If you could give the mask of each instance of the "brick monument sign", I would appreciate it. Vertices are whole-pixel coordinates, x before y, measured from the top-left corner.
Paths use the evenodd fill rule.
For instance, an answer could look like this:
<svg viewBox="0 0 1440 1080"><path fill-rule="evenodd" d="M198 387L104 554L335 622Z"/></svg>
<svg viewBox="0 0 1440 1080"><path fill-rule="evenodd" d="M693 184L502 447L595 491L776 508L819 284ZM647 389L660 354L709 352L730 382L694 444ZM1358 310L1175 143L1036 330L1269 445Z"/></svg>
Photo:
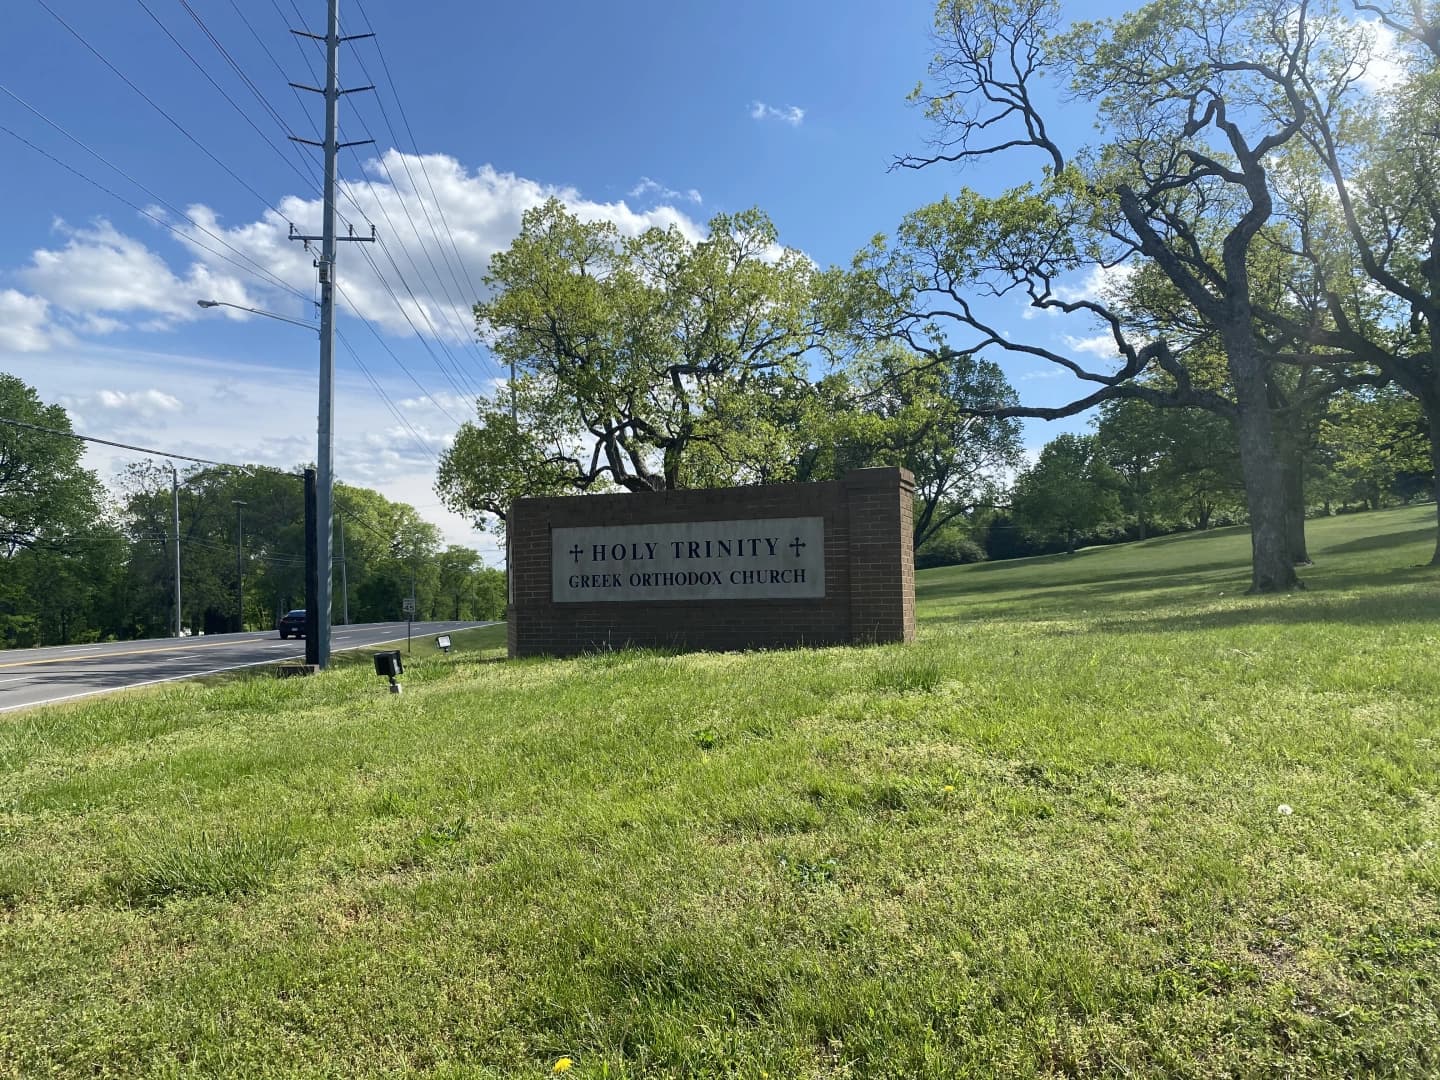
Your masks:
<svg viewBox="0 0 1440 1080"><path fill-rule="evenodd" d="M836 482L517 500L507 517L509 572L508 642L509 656L564 655L628 646L723 650L744 648L912 641L915 635L912 530L913 477L903 468L854 470Z"/></svg>

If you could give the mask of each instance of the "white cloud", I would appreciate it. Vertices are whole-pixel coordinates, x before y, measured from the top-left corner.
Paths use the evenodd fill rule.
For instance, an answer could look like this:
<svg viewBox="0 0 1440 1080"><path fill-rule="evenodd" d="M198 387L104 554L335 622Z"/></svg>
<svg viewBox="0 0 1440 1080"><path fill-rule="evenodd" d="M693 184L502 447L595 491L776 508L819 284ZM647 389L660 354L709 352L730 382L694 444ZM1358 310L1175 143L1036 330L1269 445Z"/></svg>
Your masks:
<svg viewBox="0 0 1440 1080"><path fill-rule="evenodd" d="M436 336L450 344L469 343L474 337L473 306L492 255L507 248L519 231L524 212L555 196L584 221L611 221L623 234L634 235L652 227L675 227L693 241L703 236L703 228L681 211L664 204L639 211L624 201L597 202L568 187L549 185L483 166L472 172L447 154L405 155L393 149L366 163L364 177L344 180L338 210L362 234L368 233L367 221L375 223L380 241L374 245L343 244L337 273L341 304L400 336L412 335L411 322L426 336ZM289 222L304 234L319 231L321 201L290 196L277 203L283 221L270 214L253 223L226 229L205 206L188 207L190 217L297 290L309 294L314 286L313 254L287 239ZM209 265L225 265L202 248L218 246L205 233L182 222L176 225L192 244L195 256ZM296 301L272 291L275 302L294 310ZM395 296L371 267L378 265Z"/></svg>
<svg viewBox="0 0 1440 1080"><path fill-rule="evenodd" d="M183 278L172 271L165 261L138 240L121 233L103 218L89 228L73 228L59 220L55 227L67 240L60 250L40 249L33 253L30 265L17 272L19 279L52 306L74 317L75 328L86 333L110 333L125 325L110 313L150 315L141 326L158 329L198 316L195 298L215 296L236 303L253 305L241 283L234 277L198 262L191 265Z"/></svg>
<svg viewBox="0 0 1440 1080"><path fill-rule="evenodd" d="M474 341L473 304L492 255L507 248L519 231L524 212L555 196L584 221L610 221L626 236L653 227L674 227L692 241L705 235L701 225L671 204L638 209L624 200L597 202L568 187L548 185L484 166L472 172L447 155L405 155L393 150L366 163L363 176L342 179L339 213L363 236L375 222L378 244L342 243L337 271L341 306L362 314L393 334L408 338L416 331L454 346ZM198 309L195 300L212 299L304 319L313 317L312 305L264 278L266 273L307 298L315 291L314 253L288 237L291 222L302 234L320 231L321 201L289 195L256 220L227 226L207 205L188 205L185 220L169 217L193 260L185 271L176 271L161 253L102 219L86 229L56 222L64 247L37 250L17 275L30 292L0 291L0 347L37 352L71 340L70 332L93 336L124 330L161 331L195 319L254 318L234 308ZM699 205L700 192L664 190L665 197ZM635 190L652 195L662 186L646 177ZM241 270L235 263L260 268L260 277ZM167 218L162 208L151 208L156 217Z"/></svg>
<svg viewBox="0 0 1440 1080"><path fill-rule="evenodd" d="M642 176L639 182L627 193L629 198L643 198L652 194L660 199L671 200L683 200L688 201L698 206L703 203L703 197L697 189L691 188L683 192L668 187L646 176Z"/></svg>
<svg viewBox="0 0 1440 1080"><path fill-rule="evenodd" d="M1077 353L1087 354L1107 359L1113 359L1121 356L1110 333L1102 333L1089 337L1079 338L1068 335L1064 337L1065 343L1070 350Z"/></svg>
<svg viewBox="0 0 1440 1080"><path fill-rule="evenodd" d="M474 411L475 399L446 391L440 391L421 396L400 399L396 404L399 408L414 412L449 413L465 419Z"/></svg>
<svg viewBox="0 0 1440 1080"><path fill-rule="evenodd" d="M48 302L41 296L30 295L11 289L0 289L0 350L11 350L17 352L41 352L68 338L64 331L53 324Z"/></svg>
<svg viewBox="0 0 1440 1080"><path fill-rule="evenodd" d="M76 427L85 429L97 424L105 430L115 432L167 429L166 418L184 412L184 403L172 394L156 388L142 388L131 390L100 389L87 394L60 394L57 399L69 412Z"/></svg>
<svg viewBox="0 0 1440 1080"><path fill-rule="evenodd" d="M1064 302L1073 303L1082 300L1105 302L1111 301L1137 271L1136 264L1128 262L1110 266L1092 265L1083 278L1071 283L1057 283L1054 289L1055 296Z"/></svg>
<svg viewBox="0 0 1440 1080"><path fill-rule="evenodd" d="M182 407L181 400L163 390L153 389L132 392L101 390L94 396L100 405L106 409L130 411L149 418L162 412L178 412Z"/></svg>
<svg viewBox="0 0 1440 1080"><path fill-rule="evenodd" d="M748 112L751 118L758 121L773 119L779 120L792 126L798 127L803 121L806 115L806 109L793 105L776 107L757 100L752 102Z"/></svg>
<svg viewBox="0 0 1440 1080"><path fill-rule="evenodd" d="M1395 31L1377 19L1360 20L1360 25L1369 42L1370 56L1364 72L1358 81L1361 88L1372 94L1385 94L1406 78L1404 50L1400 46Z"/></svg>

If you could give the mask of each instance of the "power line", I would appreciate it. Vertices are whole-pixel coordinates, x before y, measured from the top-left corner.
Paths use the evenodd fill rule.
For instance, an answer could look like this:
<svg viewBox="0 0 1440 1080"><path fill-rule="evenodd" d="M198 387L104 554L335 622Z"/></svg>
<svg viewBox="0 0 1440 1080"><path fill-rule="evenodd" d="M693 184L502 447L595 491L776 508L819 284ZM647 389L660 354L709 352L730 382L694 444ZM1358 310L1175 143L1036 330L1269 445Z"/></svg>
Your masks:
<svg viewBox="0 0 1440 1080"><path fill-rule="evenodd" d="M387 280L385 279L378 266L368 252L364 252L364 256L381 283L385 287L396 304L397 308L410 326L414 333L431 357L439 371L461 397L467 396L467 392L444 367L418 328L417 328ZM432 334L435 334L433 325L429 320L425 312L423 307L411 291L410 295L419 310L422 317L430 327ZM439 405L437 400L437 407L454 423L458 425L461 422L451 415L444 407ZM388 248L382 243L380 248L388 254ZM428 391L424 391L432 400L436 400L433 395ZM454 358L451 357L452 366L455 363ZM390 262L394 265L393 255ZM459 371L458 365L456 365L457 374ZM439 341L438 334L435 339ZM473 388L469 392L474 393ZM415 381L413 377L411 381Z"/></svg>
<svg viewBox="0 0 1440 1080"><path fill-rule="evenodd" d="M257 43L281 77L288 85L290 81L288 73L260 34L249 20L236 0L228 0L232 9ZM301 106L302 113L308 121L312 132L319 138L322 133L310 110L307 108L298 88L289 86L292 95ZM289 25L275 0L271 1L277 13ZM303 44L298 38L294 39L304 58ZM310 66L306 57L313 81L318 81L312 66ZM281 118L282 126L289 126L284 124ZM301 152L297 146L297 152ZM307 161L312 160L307 157Z"/></svg>
<svg viewBox="0 0 1440 1080"><path fill-rule="evenodd" d="M377 279L390 295L400 313L430 355L440 373L462 397L479 395L479 390L469 379L462 364L457 360L431 320L427 307L419 299L386 243L381 239L380 246L400 282L402 288L429 329L431 335L449 360L451 366L464 386L459 385L426 342L424 335L416 325L378 264L365 252L365 257ZM429 255L401 190L382 155L378 160L394 192L399 200L401 210L405 216L444 293L453 317L455 312L455 302ZM366 173L361 162L361 175L375 203L379 208L390 231L398 236L399 232L391 218L385 203L376 190L373 182ZM352 192L354 185L341 182L339 186L348 201L367 222L371 220ZM313 78L319 78L302 42L296 38L297 49ZM418 279L424 277L409 250L402 245L402 251ZM485 357L468 334L464 326L460 324L461 338L475 347L477 356L484 362ZM367 138L373 142L373 134L363 117L357 113L356 116ZM283 21L288 21L277 0L271 0L272 6ZM436 400L435 395L420 385L414 376L409 376L431 400ZM356 57L367 80L371 77L358 52ZM303 22L303 16L296 4L291 0L291 8ZM352 301L350 306L357 316L364 318ZM271 53L271 61L283 74L283 70ZM392 124L390 128L392 140L398 142ZM458 423L442 406L441 410L454 422ZM358 152L352 151L359 162ZM229 0L234 7L235 0Z"/></svg>
<svg viewBox="0 0 1440 1080"><path fill-rule="evenodd" d="M289 285L229 243L162 198L158 194L92 149L55 122L8 89L0 86L10 96L34 114L92 155L152 198L164 205L193 226L248 261L255 267L251 270L187 235L154 214L142 208L50 154L23 137L7 128L0 128L32 149L54 162L154 221L165 226L182 239L197 246L211 254L223 259L248 273L260 276L269 283L277 286L301 299L309 299L303 293ZM37 0L45 10L108 68L191 141L251 192L280 219L284 221L284 215L267 200L213 154L180 123L142 90L92 45L83 35L67 22L43 0ZM210 77L199 62L169 30L165 25L142 0L136 0L145 11L198 69L205 75L207 79L265 140L274 149L274 145L256 126L244 109L236 103L214 79ZM347 342L346 346L369 381L393 415L408 429L419 447L434 460L434 455L424 443L415 429L384 392L374 377L359 359L353 348ZM371 330L381 344L427 398L436 403L442 412L453 422L460 423L440 405L435 395L424 387L405 366L383 340L375 329L352 303L352 308ZM184 455L174 455L155 450L121 444L99 439L85 439L88 441L170 457L180 460L196 461L203 464L228 465L228 463L216 462ZM215 46L232 65L238 67L223 46L208 29L191 8L185 3L186 8L196 20ZM243 72L239 72L246 83L262 102L272 117L285 127L283 120ZM371 261L372 268L395 300L402 313L406 315L407 322L410 321L393 290L385 280L378 267ZM428 314L409 288L408 283L404 283L422 314L428 323ZM363 210L350 194L350 201L355 204L362 217L366 217ZM424 337L411 321L411 327L424 344ZM431 330L437 341L441 341L432 324ZM282 158L293 168L296 167L282 154ZM463 395L464 391L457 385L456 389ZM301 179L310 180L301 173ZM390 257L393 265L393 256L389 256L388 251L386 257ZM399 274L399 269L396 265L395 269ZM446 373L441 366L442 374ZM53 434L64 434L59 431ZM228 466L239 468L243 466ZM418 229L416 235L419 240ZM437 366L440 366L437 358ZM441 343L443 349L445 344ZM456 368L460 370L457 363Z"/></svg>
<svg viewBox="0 0 1440 1080"><path fill-rule="evenodd" d="M284 216L274 205L210 150L181 123L143 91L69 23L49 6L46 0L35 0L43 8L89 51L211 160L282 220Z"/></svg>
<svg viewBox="0 0 1440 1080"><path fill-rule="evenodd" d="M309 176L268 136L264 133L242 106L234 100L231 96L143 0L135 0L169 39L186 57L190 62L286 165L306 183L318 186L312 162L302 157L310 166ZM219 41L210 31L198 14L184 0L180 0L182 5L220 53L260 102L262 106L288 135L288 129L283 120Z"/></svg>
<svg viewBox="0 0 1440 1080"><path fill-rule="evenodd" d="M417 244L430 266L434 279L445 295L446 305L439 305L449 312L460 332L460 339L469 343L475 350L477 357L484 363L485 357L463 323L458 318L458 305L438 271L409 209L408 203L383 154L377 160L399 202L400 208L417 240ZM463 395L467 393L478 396L479 391L469 380L463 367L451 352L443 337L439 334L430 318L427 308L419 299L386 244L382 240L381 247L399 279L403 288L430 329L431 335L445 353L460 379L469 385L468 391L455 387ZM373 182L366 173L361 162L361 175L392 233L399 237L399 231L395 226L384 201L377 192ZM406 247L402 246L402 251L419 281L423 282L425 278L414 258ZM365 216L364 211L359 206L351 189L354 185L350 184L343 187L346 198ZM365 134L373 142L373 134L364 119L357 114L357 118ZM366 77L371 78L357 52L357 58ZM375 266L375 273L383 280L383 272ZM438 244L439 238L431 225L431 232ZM392 140L396 139L393 125L390 130ZM397 307L405 314L404 310L396 296ZM423 199L420 199L422 210L426 210ZM359 162L358 152L352 150L353 154ZM410 181L414 189L413 175ZM402 151L402 163L405 156ZM408 162L405 166L408 174ZM384 112L382 103L381 108L383 116Z"/></svg>
<svg viewBox="0 0 1440 1080"><path fill-rule="evenodd" d="M358 316L390 357L424 396L430 399L446 417L458 426L461 422L449 414L435 397L434 393L422 384L410 369L384 341L371 321L362 316ZM355 306L348 293L337 283L337 290L354 311Z"/></svg>
<svg viewBox="0 0 1440 1080"><path fill-rule="evenodd" d="M445 303L438 306L448 313L453 324L459 331L459 338L473 349L477 358L482 365L490 361L479 347L470 331L468 326L461 318L459 313L461 306L451 293L449 288L430 255L426 243L420 234L414 218L409 209L408 201L383 155L377 159L395 195L417 241L417 245L429 264L434 282L439 286L445 297ZM415 195L427 220L437 245L440 243L438 234L429 222L427 207L414 182L413 174L409 174L408 157L397 145L396 149L400 156L402 164L410 180L411 188ZM387 251L387 255L399 276L406 291L425 316L427 324L430 320L428 314L405 279L403 273L395 263L394 259ZM431 331L436 340L450 357L457 370L463 373L463 369L450 352L442 337L438 333L431 323ZM408 249L401 247L417 278L423 282L425 278ZM390 213L385 208L383 202L375 192L370 179L366 175L365 180L388 222ZM368 127L361 118L361 124L369 135ZM398 233L392 223L391 227L398 237ZM391 127L391 136L393 141L395 134ZM479 393L472 387L472 393ZM382 113L385 113L381 105ZM442 258L444 253L442 246Z"/></svg>
<svg viewBox="0 0 1440 1080"><path fill-rule="evenodd" d="M467 342L474 350L478 360L483 365L490 361L475 341L468 325L459 315L461 306L451 293L450 289L431 256L425 241L421 236L402 189L398 183L383 154L377 159L391 187L399 201L401 209L414 234L421 252L425 257L433 275L433 279L444 294L450 317L459 331L460 340ZM450 265L449 257L431 218L426 204L409 166L408 156L400 148L400 140L383 102L377 94L376 101L391 137L392 144L401 155L401 163L410 181L410 187L418 201L431 235L439 248L444 261L457 290L464 291L455 275L454 267ZM403 287L430 326L432 335L440 346L464 381L469 381L462 367L451 353L446 343L436 330L425 307L418 299L392 255L388 251L386 254L400 279ZM362 162L362 176L390 226L392 232L398 233L390 219L388 211L376 192L370 179L364 172ZM423 157L420 157L420 165L443 223L449 235L448 222L444 222L443 211L424 165ZM424 276L407 249L401 248L418 279L424 281ZM357 51L356 58L367 80L374 81L370 74L361 54ZM457 261L468 278L468 272L451 235L451 246L455 251ZM357 118L370 141L374 142L373 135L363 117L357 114ZM403 108L400 104L393 80L389 75L387 64L386 76L390 79L391 90L403 117ZM347 190L346 197L360 209L353 195ZM471 281L471 295L479 296ZM469 393L478 394L478 390L472 384ZM299 13L293 0L290 6ZM278 2L272 0L272 4L278 9ZM413 145L415 139L411 131L411 140ZM366 18L367 30L369 27L368 17ZM381 53L382 64L385 59ZM305 58L308 67L309 58ZM363 216L365 211L360 210ZM406 122L408 129L408 118Z"/></svg>
<svg viewBox="0 0 1440 1080"><path fill-rule="evenodd" d="M246 266L201 243L154 213L141 207L7 127L0 126L3 131L36 152L177 235L181 239L225 260L243 271L303 300L308 300L305 294L287 283L254 259L194 219L74 135L61 125L1 83L0 90L49 126L170 211L251 265Z"/></svg>
<svg viewBox="0 0 1440 1080"><path fill-rule="evenodd" d="M439 462L435 455L425 443L419 433L394 403L361 359L358 353L345 336L337 331L337 337L380 397L387 408L402 426L408 430L417 447L438 466ZM375 328L370 327L373 334Z"/></svg>
<svg viewBox="0 0 1440 1080"><path fill-rule="evenodd" d="M463 389L456 384L447 373L445 376L462 396L469 394L478 396L479 391L469 382L462 365L458 362L435 327L424 304L417 297L386 243L382 239L379 245L399 279L403 288L429 328L431 335L449 359L457 375L470 386L468 390ZM389 290L398 308L409 323L418 336L420 332L415 327L393 290L384 279L383 273L378 266L373 264L372 258L372 269ZM375 191L373 183L366 175L365 180L391 231L398 234L383 201ZM423 251L424 245L415 226L414 221L406 206L403 196L400 196L400 205L410 224ZM423 276L413 257L406 248L402 246L402 250L418 278L423 280ZM381 164L390 180L392 188L399 197L399 190L386 164L381 158ZM354 202L354 195L347 191L347 198ZM369 134L368 126L365 133ZM437 358L437 367L440 366ZM433 260L431 264L433 270Z"/></svg>
<svg viewBox="0 0 1440 1080"><path fill-rule="evenodd" d="M374 39L377 53L382 69L403 124L410 139L410 144L414 149L419 162L422 174L424 176L451 247L454 252L456 259L470 289L470 295L478 300L480 294L469 274L463 258L460 253L452 232L445 217L442 203L439 199L428 173L424 156L420 153L418 144L404 108L398 89L398 85L392 75L378 36ZM359 12L368 32L374 33L372 25L361 1L355 0L356 7ZM383 101L377 91L376 100L388 125L389 119L383 108ZM364 60L357 55L357 59L360 63L364 72ZM457 289L461 288L457 279L456 283ZM447 269L449 260L446 255ZM392 139L395 134L392 127ZM452 268L452 278L454 273Z"/></svg>
<svg viewBox="0 0 1440 1080"><path fill-rule="evenodd" d="M81 434L75 432L48 428L7 417L0 416L0 423L49 435L62 437L134 451L144 454L245 471L267 468L263 466L244 465L201 458L163 450L138 446ZM279 469L272 469L275 474L299 479L299 477Z"/></svg>

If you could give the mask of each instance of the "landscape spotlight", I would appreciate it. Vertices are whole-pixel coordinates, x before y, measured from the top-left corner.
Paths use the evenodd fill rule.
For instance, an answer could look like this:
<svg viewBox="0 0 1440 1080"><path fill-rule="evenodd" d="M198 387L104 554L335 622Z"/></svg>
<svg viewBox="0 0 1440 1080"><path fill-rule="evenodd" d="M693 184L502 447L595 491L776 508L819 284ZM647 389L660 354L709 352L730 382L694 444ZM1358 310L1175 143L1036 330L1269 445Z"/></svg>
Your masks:
<svg viewBox="0 0 1440 1080"><path fill-rule="evenodd" d="M396 677L404 672L400 650L377 652L373 657L376 675L389 678L390 693L395 694L401 693L401 685L396 681Z"/></svg>
<svg viewBox="0 0 1440 1080"><path fill-rule="evenodd" d="M451 640L449 635L439 635L436 639L436 644L447 656L451 646Z"/></svg>

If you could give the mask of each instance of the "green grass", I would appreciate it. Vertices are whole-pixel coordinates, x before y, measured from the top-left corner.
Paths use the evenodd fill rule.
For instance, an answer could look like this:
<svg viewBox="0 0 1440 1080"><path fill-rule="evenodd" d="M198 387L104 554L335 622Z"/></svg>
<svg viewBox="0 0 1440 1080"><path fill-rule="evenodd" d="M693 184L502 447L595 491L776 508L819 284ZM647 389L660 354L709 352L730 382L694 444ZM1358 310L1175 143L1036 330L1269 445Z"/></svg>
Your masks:
<svg viewBox="0 0 1440 1080"><path fill-rule="evenodd" d="M567 1056L577 1077L871 1077L1140 1074L1190 1076L1440 1075L1440 622L1440 576L1427 568L1433 507L1312 522L1309 591L1280 598L1246 597L1248 538L1239 530L919 575L920 639L914 646L686 656L621 651L572 661L501 662L503 627L474 632L448 657L418 643L398 697L360 660L319 678L183 684L13 715L0 724L0 1075L542 1077Z"/></svg>

